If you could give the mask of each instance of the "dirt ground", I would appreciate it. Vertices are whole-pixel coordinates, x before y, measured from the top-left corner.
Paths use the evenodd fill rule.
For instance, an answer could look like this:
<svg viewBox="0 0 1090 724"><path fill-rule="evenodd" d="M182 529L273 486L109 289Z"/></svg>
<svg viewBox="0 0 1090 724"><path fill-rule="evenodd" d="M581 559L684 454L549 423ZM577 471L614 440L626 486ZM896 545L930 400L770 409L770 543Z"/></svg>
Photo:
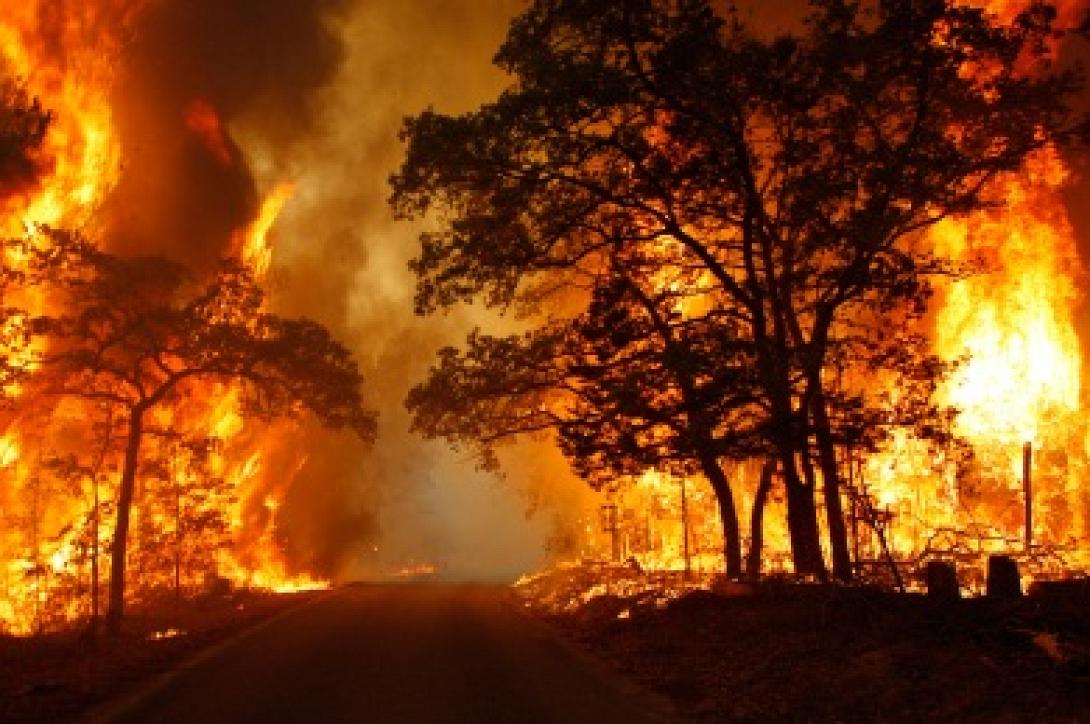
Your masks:
<svg viewBox="0 0 1090 724"><path fill-rule="evenodd" d="M172 597L155 604L133 607L126 620L124 633L118 638L101 637L93 643L78 630L22 638L0 636L0 722L58 722L78 720L88 710L131 691L190 656L284 610L323 593L276 594L239 591L232 593L175 602Z"/></svg>
<svg viewBox="0 0 1090 724"><path fill-rule="evenodd" d="M731 596L695 590L667 603L607 595L594 598L572 612L536 612L583 649L627 677L670 698L683 713L699 721L951 721L1018 722L1090 721L1090 585L1086 581L1056 586L1040 595L1005 602L980 598L941 603L922 596L867 589L779 583L731 590Z"/></svg>

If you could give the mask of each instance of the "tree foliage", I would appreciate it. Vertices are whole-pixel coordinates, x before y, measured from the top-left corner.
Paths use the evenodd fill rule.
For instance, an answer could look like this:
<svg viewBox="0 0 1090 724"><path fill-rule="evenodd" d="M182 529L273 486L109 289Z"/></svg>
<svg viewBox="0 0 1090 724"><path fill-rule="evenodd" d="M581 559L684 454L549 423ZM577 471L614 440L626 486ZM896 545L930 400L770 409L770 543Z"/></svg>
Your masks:
<svg viewBox="0 0 1090 724"><path fill-rule="evenodd" d="M392 207L405 218L442 210L449 223L423 236L416 261L418 311L426 314L466 301L544 311L557 299L586 311L549 321L544 338L579 340L597 359L579 367L580 350L569 352L573 369L587 373L568 429L569 451L577 459L697 459L700 453L687 424L703 414L702 434L775 456L784 482L796 571L824 577L814 492L822 483L836 576L850 578L836 448L871 438L874 421L939 429L944 416L925 396L945 367L920 346L915 325L930 296L933 277L967 273L932 252L922 233L942 219L989 205L989 185L1046 144L1075 142L1087 127L1067 106L1082 81L1075 72L1052 69L1045 46L1055 36L1053 8L1038 2L1005 27L977 9L942 0L812 1L804 31L764 38L704 0L650 0L605 4L587 0L539 0L515 20L495 62L514 79L498 99L460 117L427 111L405 122L406 160L393 181ZM482 351L478 335L463 358L448 350L431 378L453 380L483 366L512 382L536 369ZM434 403L422 391L409 398L421 426L452 438L489 437L506 428L481 429L507 412L503 406L474 405L476 418L432 428ZM878 370L920 392L910 409L897 410L836 380ZM660 297L679 282L699 288L701 313L671 318ZM545 375L533 382L542 395L549 381L567 387L566 375ZM633 306L617 289L637 290L652 303ZM697 383L685 402L683 377ZM655 309L668 322L652 330Z"/></svg>

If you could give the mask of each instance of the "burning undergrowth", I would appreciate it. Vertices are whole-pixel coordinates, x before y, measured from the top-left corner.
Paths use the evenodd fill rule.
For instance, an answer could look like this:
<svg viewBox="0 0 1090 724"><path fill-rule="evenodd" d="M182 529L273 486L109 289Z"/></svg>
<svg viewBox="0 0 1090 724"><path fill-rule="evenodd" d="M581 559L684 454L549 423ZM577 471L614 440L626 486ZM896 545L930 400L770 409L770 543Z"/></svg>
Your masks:
<svg viewBox="0 0 1090 724"><path fill-rule="evenodd" d="M606 611L606 617L628 618L634 609L661 608L692 591L709 590L719 577L712 574L687 576L681 571L658 570L643 571L635 561L627 565L587 561L560 564L547 570L520 578L515 584L515 589L528 609L544 614L568 614L583 615L598 618Z"/></svg>

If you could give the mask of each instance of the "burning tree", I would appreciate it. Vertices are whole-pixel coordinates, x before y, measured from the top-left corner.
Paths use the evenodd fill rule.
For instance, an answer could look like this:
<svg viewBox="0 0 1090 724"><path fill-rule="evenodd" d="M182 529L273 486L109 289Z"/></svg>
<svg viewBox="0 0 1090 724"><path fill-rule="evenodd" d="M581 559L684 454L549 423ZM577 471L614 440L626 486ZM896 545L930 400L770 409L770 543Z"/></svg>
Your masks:
<svg viewBox="0 0 1090 724"><path fill-rule="evenodd" d="M37 350L27 362L26 396L74 398L106 406L125 424L123 463L120 472L111 560L108 628L115 633L120 627L125 601L125 574L130 516L144 442L150 430L171 422L171 410L201 384L229 383L238 386L248 411L265 418L298 414L308 409L327 425L350 428L365 440L374 436L374 415L363 408L360 375L351 354L315 322L281 318L264 310L264 293L242 266L226 262L214 280L204 286L194 281L177 265L160 258L122 259L100 251L77 234L52 232L37 243L20 245L19 252L29 258L25 285L48 292L57 305L40 314L27 315L23 323L31 348Z"/></svg>
<svg viewBox="0 0 1090 724"><path fill-rule="evenodd" d="M705 337L732 336L745 346L759 397L716 412L716 425L731 427L730 414L756 420L783 480L795 572L824 579L816 491L822 486L835 577L852 577L838 461L863 419L898 420L865 387L875 365L893 380L909 379L926 390L947 368L922 348L913 356L872 349L875 329L894 347L917 343L916 326L936 277L969 273L927 243L924 232L946 219L990 206L992 181L1017 170L1028 156L1052 143L1074 142L1086 127L1065 105L1081 85L1076 74L1051 69L1047 47L1055 35L1053 9L1039 2L1004 26L984 12L943 0L884 0L871 7L841 0L813 0L804 32L765 38L746 28L733 11L717 12L709 2L661 0L604 5L588 0L539 0L515 22L496 60L516 81L497 101L458 118L428 111L406 122L407 159L394 180L393 206L406 218L441 209L451 221L444 230L422 236L417 305L422 314L478 298L491 306L553 313L551 324L576 333L580 308L608 328L611 306L590 303L621 278L652 292L683 278L700 290ZM644 449L668 439L681 458L699 458L691 438L657 433L633 441ZM489 435L486 418L437 432L452 437ZM712 369L722 350L703 342L686 346L713 354L693 370ZM906 418L919 426L942 410L924 403ZM616 260L658 259L661 270L611 265ZM449 352L435 374L447 374L455 359ZM516 365L505 365L513 381L525 372ZM684 395L681 377L666 383ZM674 408L675 423L689 413Z"/></svg>

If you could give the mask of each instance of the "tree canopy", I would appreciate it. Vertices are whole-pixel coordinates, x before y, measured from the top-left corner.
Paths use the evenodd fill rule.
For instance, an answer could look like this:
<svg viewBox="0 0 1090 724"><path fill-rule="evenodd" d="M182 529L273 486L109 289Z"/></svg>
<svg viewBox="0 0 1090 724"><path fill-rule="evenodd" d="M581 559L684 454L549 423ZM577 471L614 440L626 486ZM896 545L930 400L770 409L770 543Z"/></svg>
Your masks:
<svg viewBox="0 0 1090 724"><path fill-rule="evenodd" d="M440 211L447 223L423 236L416 261L418 312L428 313L469 301L542 313L553 338L638 328L617 289L627 284L649 299L644 323L663 292L683 283L699 289L701 313L659 327L660 344L640 343L658 361L618 383L612 372L586 370L598 404L583 410L584 432L570 437L606 448L619 405L638 406L664 381L651 371L672 369L672 387L682 401L685 374L703 384L710 370L731 370L755 395L690 398L715 430L738 429L736 419L755 420L783 478L796 572L824 577L815 498L819 466L836 576L850 578L836 449L849 438L847 419L897 418L876 408L874 400L836 385L845 371L864 374L875 366L927 386L944 367L919 346L906 356L874 342L876 332L903 345L918 345L912 326L927 303L932 277L967 273L933 252L922 233L944 218L987 206L990 183L1048 144L1076 142L1087 124L1068 108L1082 78L1051 66L1046 46L1056 33L1053 8L1038 2L1008 25L949 0L882 0L876 3L812 0L804 30L766 39L706 0L648 0L604 5L593 0L539 0L515 20L495 62L514 79L498 99L462 116L426 111L405 121L406 160L393 179L392 206L405 218ZM670 423L654 434L624 438L646 452L668 444L682 457L695 458L691 436L670 436ZM434 377L496 361L480 352L478 336L464 358L447 351ZM484 417L434 431L452 438L481 437ZM688 413L656 396L654 406L674 424ZM432 419L423 392L409 397L422 426ZM505 361L490 372L518 378L526 368ZM679 348L691 359L677 365Z"/></svg>

